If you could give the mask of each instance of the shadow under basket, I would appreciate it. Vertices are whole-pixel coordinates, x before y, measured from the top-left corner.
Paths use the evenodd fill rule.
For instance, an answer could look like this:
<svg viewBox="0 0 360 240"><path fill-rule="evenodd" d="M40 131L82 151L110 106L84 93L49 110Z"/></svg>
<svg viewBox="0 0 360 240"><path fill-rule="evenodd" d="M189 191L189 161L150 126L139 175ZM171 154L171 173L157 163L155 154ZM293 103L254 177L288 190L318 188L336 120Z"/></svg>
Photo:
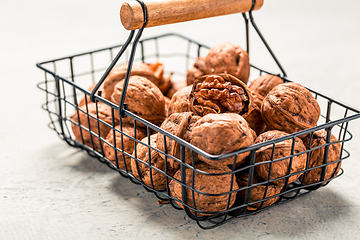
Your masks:
<svg viewBox="0 0 360 240"><path fill-rule="evenodd" d="M48 61L36 65L45 72L45 80L37 85L45 93L46 101L41 107L48 113L50 120L49 127L57 133L59 137L73 147L85 150L88 154L117 171L124 177L152 192L164 203L170 203L176 209L184 210L189 217L195 220L200 227L206 229L213 228L233 219L258 213L269 207L292 200L326 185L332 180L344 173L340 166L342 161L351 155L344 148L344 144L353 138L348 130L349 122L360 117L360 111L316 91L309 89L318 102L322 112L318 126L242 149L228 154L214 156L209 154L125 109L123 111L132 121L133 135L123 130L124 124L122 118L119 120L119 106L96 94L95 99L95 111L91 114L89 110L91 92L87 89L101 77L122 46L119 45ZM177 34L167 34L140 40L138 44L140 49L134 57L134 62L154 63L158 61L164 64L165 74L173 73L172 81L184 80L188 69L192 67L198 56L203 56L209 51L209 47ZM335 143L329 136L323 145L300 152L294 151L294 145L290 150L290 154L279 159L272 156L270 161L259 163L254 162L258 151L261 147L268 147L273 153L277 143L288 140L294 142L296 138L306 135L313 137L314 133L321 130L326 131L326 136L334 135L336 139ZM302 154L308 157L319 148L324 148L324 162L317 166L311 166L308 161L305 169L295 173L288 172L285 176L275 179L258 179L255 173L258 166L266 163L271 167L279 161L288 160L291 167L292 160ZM216 172L197 167L195 160L198 154L215 162L225 158L234 158L234 164L229 166L228 171ZM150 136L157 133L162 135L165 143L172 140L178 144L180 156L174 157L166 148L162 152L150 144ZM139 159L136 146L140 144L149 152L154 151L165 158L164 166L160 167L156 164L154 154L148 154L147 160ZM121 140L118 144L111 143L97 131L105 125L114 135L118 135ZM111 110L110 122L99 119L98 104L106 104ZM328 163L329 150L334 143L341 146L340 159ZM320 170L319 182L308 184L304 182L305 176L313 170ZM201 184L216 185L219 181L228 183L221 187L222 191L206 192ZM82 124L70 117L79 112L85 114L88 122L93 121L96 125ZM76 139L73 133L73 128L77 128L82 135L91 134L91 141L87 143ZM142 174L134 174L127 158L135 164L136 169L145 168L149 169L147 179ZM258 76L268 74L281 75L268 72L252 65L251 76ZM235 165L238 155L247 153L247 164L240 167ZM107 159L104 148L107 144L114 153L115 159ZM137 131L140 126L147 138L144 142L137 138ZM129 140L134 143L131 151L124 151L124 140ZM178 173L174 175L170 167L171 160L179 166ZM156 178L160 176L165 179L163 187L156 185ZM275 180L281 180L285 183L279 188L273 189ZM333 173L329 178L325 173L330 166L335 166ZM203 207L210 204L221 205L223 207L207 209ZM179 196L175 196L171 192L171 185L176 186ZM289 179L296 174L303 176L290 183ZM85 108L78 108L81 99L85 99ZM190 155L191 162L185 161L186 154ZM127 56L131 53L127 50L123 53ZM291 81L283 76L285 82ZM119 152L122 157L117 157Z"/></svg>

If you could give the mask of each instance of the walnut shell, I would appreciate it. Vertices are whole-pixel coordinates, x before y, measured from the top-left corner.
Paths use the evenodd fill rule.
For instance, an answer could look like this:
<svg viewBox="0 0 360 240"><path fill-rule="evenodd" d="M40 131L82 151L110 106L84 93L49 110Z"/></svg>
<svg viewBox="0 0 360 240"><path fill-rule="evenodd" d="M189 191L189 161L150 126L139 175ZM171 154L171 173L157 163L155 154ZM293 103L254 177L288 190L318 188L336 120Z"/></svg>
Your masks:
<svg viewBox="0 0 360 240"><path fill-rule="evenodd" d="M99 102L97 103L88 103L90 104L80 106L78 111L76 110L74 115L70 119L75 122L80 124L83 128L82 127L80 131L80 126L73 123L71 124L73 133L75 137L79 142L91 147L95 150L100 151L101 149L102 140L99 139L99 134L102 139L106 137L111 128L98 120L101 120L107 123L111 126L112 122L111 107L103 103ZM115 124L118 124L118 122L115 118ZM101 132L97 131L99 126L100 131ZM82 140L83 137L84 143ZM91 129L91 133L89 132Z"/></svg>
<svg viewBox="0 0 360 240"><path fill-rule="evenodd" d="M155 63L151 64L149 64L150 68L152 68L154 72L154 75L159 79L159 83L157 84L155 83L159 88L164 95L172 86L172 84L171 77L173 73L166 77L164 77L164 68L162 63L158 62Z"/></svg>
<svg viewBox="0 0 360 240"><path fill-rule="evenodd" d="M218 74L214 75L205 75L195 80L189 98L191 110L198 115L203 116L210 113L219 113L232 112L237 113L245 117L254 109L254 105L251 93L247 86L241 81L232 75L226 74Z"/></svg>
<svg viewBox="0 0 360 240"><path fill-rule="evenodd" d="M168 77L162 79L162 80L158 86L162 93L164 94L168 92L171 88L172 86L172 82L170 78L172 76L168 76Z"/></svg>
<svg viewBox="0 0 360 240"><path fill-rule="evenodd" d="M197 117L193 118L193 112L184 112L182 113L173 113L162 123L160 127L166 131L184 140L184 134L188 139L189 133L185 134L188 131L192 131L189 129L198 118ZM176 141L166 136L166 149L168 154L175 157L181 161L180 150L180 144ZM157 136L156 147L165 153L164 135L158 132ZM174 159L168 156L167 161L169 162L169 166L174 169L178 169L180 167L180 163ZM192 161L192 157L189 149L185 147L185 162L191 165ZM195 161L199 160L196 153L193 153ZM161 155L165 160L165 155L161 154Z"/></svg>
<svg viewBox="0 0 360 240"><path fill-rule="evenodd" d="M261 106L264 98L259 94L255 92L250 90L251 96L252 94L253 106L254 107L250 114L249 114L244 117L247 122L248 122L250 127L255 131L257 135L259 135L265 131L266 127L266 125L261 115Z"/></svg>
<svg viewBox="0 0 360 240"><path fill-rule="evenodd" d="M128 110L140 117L152 123L157 124L163 121L165 117L165 100L163 95L157 86L145 78L140 76L131 76L129 79L125 100L128 106ZM115 85L113 94L111 96L111 101L115 103L115 104L119 104L124 83L124 79ZM131 123L133 119L127 116L123 121L127 121ZM116 115L117 119L120 116Z"/></svg>
<svg viewBox="0 0 360 240"><path fill-rule="evenodd" d="M310 142L311 138L310 134L303 138L304 145L308 148L313 150L310 152L308 169L314 167L323 165L324 163L325 146L321 147L317 149L313 149L325 144L326 144L326 139L327 133L325 130L321 130L314 133L311 143ZM327 180L337 175L340 169L342 161L335 163L331 164L331 163L340 159L341 151L341 145L333 134L331 136L330 142L332 143L329 147L329 150L325 175L324 180ZM322 173L323 171L323 167L320 167L306 172L301 176L300 181L304 181L303 184L307 185L315 183L320 182ZM333 144L332 142L337 142Z"/></svg>
<svg viewBox="0 0 360 240"><path fill-rule="evenodd" d="M273 204L277 201L279 197L277 197L270 198L280 193L283 187L278 185L270 184L267 186L266 182L262 185L252 186L256 184L263 182L264 180L260 179L255 173L253 176L253 180L251 186L251 190L249 204L255 202L260 201L262 202L252 204L247 207L248 210L257 210L259 207L264 208L269 206ZM237 176L236 180L239 186L239 188L245 187L249 186L248 185L249 174L247 173L239 176ZM247 189L246 189L239 191L237 194L237 198L243 199L244 200L246 199ZM271 199L265 200L263 200L267 198Z"/></svg>
<svg viewBox="0 0 360 240"><path fill-rule="evenodd" d="M298 83L285 83L277 86L268 93L263 102L261 110L263 119L269 129L279 130L292 133L316 126L321 113L319 105L316 99L312 96L311 92Z"/></svg>
<svg viewBox="0 0 360 240"><path fill-rule="evenodd" d="M293 142L293 139L289 139L287 140L264 146L257 150L255 160L256 163L268 162L273 160L273 162L264 164L257 165L255 168L257 175L266 180L268 179L271 180L287 176L289 171L290 163L291 161L291 167L290 174L296 173L305 169L307 160L307 156L306 153L295 156L292 157L292 161L289 157L279 161L274 161L277 159L283 158L291 155L291 151ZM276 130L272 130L263 133L259 135L255 141L255 144L268 141L274 139L289 135L285 132ZM296 137L293 154L301 153L307 150L306 149L301 139ZM301 173L288 177L287 177L289 184L295 181L300 177ZM285 185L286 178L283 178L272 182L273 184L280 185ZM273 155L273 159L271 159L272 153ZM269 172L271 167L271 172Z"/></svg>
<svg viewBox="0 0 360 240"><path fill-rule="evenodd" d="M205 57L201 57L201 55L194 64L192 68L187 71L187 75L186 78L187 85L192 85L197 78L206 74L205 63Z"/></svg>
<svg viewBox="0 0 360 240"><path fill-rule="evenodd" d="M178 112L178 113L183 112L189 112L191 111L189 99L191 90L192 90L192 86L188 86L178 90L172 97L169 106L169 116L170 114Z"/></svg>
<svg viewBox="0 0 360 240"><path fill-rule="evenodd" d="M229 174L220 175L231 171L227 166L219 167L212 166L202 162L200 162L195 165L195 169L201 170L206 173L216 174L218 175L212 175L204 174L192 169L186 168L185 172L186 182L185 180L186 188L186 204L193 207L198 211L210 212L209 214L205 213L197 212L198 216L209 216L221 211L227 210L229 208L234 204L235 200L236 194L229 194L230 191L237 190L238 186L235 180L231 181L233 175ZM182 201L182 185L175 180L171 180L169 184L170 192L173 197L181 201ZM175 173L174 178L181 182L181 170L179 170ZM177 201L178 205L183 208L183 204ZM192 191L189 187L193 187L197 191ZM193 202L193 198L195 199L195 203ZM190 211L194 214L193 210Z"/></svg>
<svg viewBox="0 0 360 240"><path fill-rule="evenodd" d="M118 168L128 171L132 168L130 167L131 161L131 157L127 156L126 154L122 154L121 150L122 150L131 155L134 150L134 146L136 145L134 140L128 137L129 136L135 139L135 133L133 125L123 124L121 129L120 124L114 128L121 130L123 134L117 131L110 131L106 137L106 141L109 143L103 142L103 146L105 157L109 160L116 166L116 158L118 158ZM146 136L146 130L136 127L136 139L140 140ZM114 149L115 145L121 151ZM115 134L115 142L114 139L114 132ZM115 151L117 156L115 158Z"/></svg>
<svg viewBox="0 0 360 240"><path fill-rule="evenodd" d="M264 97L276 86L285 82L279 77L275 75L269 74L264 74L266 75L262 75L254 80L250 82L249 87L252 91L256 92L262 96Z"/></svg>
<svg viewBox="0 0 360 240"><path fill-rule="evenodd" d="M135 178L142 180L144 184L154 189L158 190L162 190L166 188L166 179L165 174L159 171L160 170L167 173L168 176L173 176L177 170L172 169L171 167L167 166L167 172L165 170L165 160L161 157L159 152L153 149L150 149L150 158L149 155L149 147L147 147L149 144L149 139L146 137L140 140L147 145L139 144L137 146L137 158L142 161L146 163L146 164L134 159L131 159L131 168ZM157 134L150 135L150 146L156 148L156 144ZM151 166L154 168L151 168L148 165L151 159ZM135 158L135 151L133 155ZM150 168L152 170L150 175ZM170 178L167 180L170 181Z"/></svg>
<svg viewBox="0 0 360 240"><path fill-rule="evenodd" d="M250 128L246 120L238 114L232 113L224 113L222 114L209 114L196 121L193 127L191 135L191 144L212 155L219 155L232 152L249 146L253 144L257 134ZM201 155L198 155L199 159L209 164L217 166L231 165L231 167L234 163L235 156L222 159L217 161L208 159ZM238 154L236 160L236 165L241 165L250 152Z"/></svg>
<svg viewBox="0 0 360 240"><path fill-rule="evenodd" d="M234 76L239 79L246 84L247 84L249 78L250 72L250 66L248 53L238 45L232 43L226 42L218 44L212 48L211 48L209 52L205 58L205 70L206 74L215 74L226 73Z"/></svg>
<svg viewBox="0 0 360 240"><path fill-rule="evenodd" d="M128 63L127 63L114 67L106 78L103 83L104 91L104 98L108 100L111 100L111 96L113 93L115 85L119 82L125 78L126 73L128 65ZM149 64L143 63L133 63L130 76L131 75L132 76L136 75L145 77L147 79L153 83L157 86L160 84L160 80L155 74L155 72L153 68Z"/></svg>

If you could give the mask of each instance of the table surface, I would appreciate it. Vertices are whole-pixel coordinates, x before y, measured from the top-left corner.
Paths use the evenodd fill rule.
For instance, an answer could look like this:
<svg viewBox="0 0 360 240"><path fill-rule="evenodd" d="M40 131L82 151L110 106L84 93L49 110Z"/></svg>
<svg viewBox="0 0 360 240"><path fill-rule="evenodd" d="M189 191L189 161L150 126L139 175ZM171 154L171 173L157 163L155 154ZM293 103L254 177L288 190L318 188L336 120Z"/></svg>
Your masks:
<svg viewBox="0 0 360 240"><path fill-rule="evenodd" d="M360 151L358 147L360 142L360 123L357 119L349 124L354 138L344 146L352 155L343 162L344 174L324 188L285 204L275 206L257 215L236 219L213 230L203 230L182 211L178 211L167 205L157 205L155 196L120 176L119 174L85 153L72 148L58 138L56 134L47 127L48 114L39 107L45 100L44 93L35 86L43 80L44 73L34 66L38 62L123 43L129 34L120 23L118 14L122 1L38 0L29 1L20 0L0 2L0 64L1 94L0 145L0 239L145 239L360 239ZM360 89L360 26L360 1L310 0L274 0L265 2L262 9L254 13L255 20L291 79L317 90L360 109L359 93ZM225 16L146 29L143 36L148 37L170 32L176 32L211 46L224 41L235 42L243 41L244 33L239 26L243 24L241 13ZM251 47L251 62L267 64L268 54L260 45L254 34L250 37L255 42Z"/></svg>

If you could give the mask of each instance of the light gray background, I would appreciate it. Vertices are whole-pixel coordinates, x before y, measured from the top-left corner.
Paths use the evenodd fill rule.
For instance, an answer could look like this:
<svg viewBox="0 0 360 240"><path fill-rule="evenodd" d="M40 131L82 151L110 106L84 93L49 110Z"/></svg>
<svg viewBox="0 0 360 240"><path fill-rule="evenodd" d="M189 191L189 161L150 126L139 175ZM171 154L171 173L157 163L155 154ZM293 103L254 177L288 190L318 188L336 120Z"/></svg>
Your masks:
<svg viewBox="0 0 360 240"><path fill-rule="evenodd" d="M45 94L36 88L36 84L44 79L44 73L34 66L38 62L123 43L128 34L120 24L118 12L123 1L105 0L100 1L62 0L2 1L0 3L0 110L0 239L203 239L360 239L360 160L359 153L360 134L359 119L349 125L354 138L345 146L352 156L343 163L344 175L332 182L326 187L286 204L276 206L258 215L235 220L212 230L203 231L181 211L177 211L170 206L159 206L155 197L139 186L132 183L96 160L62 142L47 126L48 116L40 107L45 100ZM360 109L359 97L360 87L360 26L360 3L356 0L337 1L333 0L265 0L263 8L254 13L255 20L292 80L325 93ZM244 37L242 17L237 14L220 17L146 29L143 37L150 37L169 32L177 32L211 46L224 41L243 43ZM251 62L266 67L268 55L252 34Z"/></svg>

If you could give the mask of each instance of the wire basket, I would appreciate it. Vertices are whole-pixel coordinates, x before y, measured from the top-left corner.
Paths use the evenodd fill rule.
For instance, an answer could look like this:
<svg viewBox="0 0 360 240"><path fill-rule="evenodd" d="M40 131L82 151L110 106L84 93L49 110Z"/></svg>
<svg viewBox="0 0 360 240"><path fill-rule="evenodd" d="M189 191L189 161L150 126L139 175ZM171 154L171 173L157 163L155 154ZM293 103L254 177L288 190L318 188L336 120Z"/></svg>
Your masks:
<svg viewBox="0 0 360 240"><path fill-rule="evenodd" d="M269 207L292 200L326 185L342 174L341 161L349 157L350 153L344 149L344 144L353 138L348 130L349 122L360 117L360 111L316 91L309 89L318 102L322 113L318 126L272 140L252 145L246 148L222 155L211 155L140 117L126 109L126 105L121 104L117 105L101 97L101 92L95 95L96 90L91 92L87 90L89 86L104 78L116 63L137 62L162 62L167 73L173 72L173 81L184 79L187 71L194 63L198 57L207 53L210 48L198 42L178 34L169 34L140 40L141 33L137 35L137 39L133 42L101 49L43 62L36 65L45 72L45 80L37 86L46 93L46 101L41 107L48 112L50 120L49 127L57 133L59 137L73 147L80 148L118 172L124 177L152 192L163 202L170 203L175 209L184 210L189 217L195 220L201 228L207 229L216 227L232 219L258 213ZM289 159L289 170L285 176L275 179L268 178L254 183L256 167L267 164L272 167L276 162ZM312 140L314 133L321 130L326 131L326 143L302 152L294 151L295 139L308 134ZM201 169L194 161L197 154L213 161L229 158L235 159L228 171L212 172ZM166 147L167 140L178 143L180 155L175 157L166 150L162 151L150 145L150 137L154 134L161 134ZM218 179L227 179L227 185L222 192L205 192L197 183L197 179L207 179L215 186ZM316 183L304 184L304 177L288 184L289 178L295 175L305 175L316 169L320 169L321 177ZM292 141L291 154L275 160L274 151L276 144L285 141ZM305 170L290 174L292 159L302 154L306 154L308 159ZM326 149L323 164L316 166L309 166L309 155L320 148ZM121 144L110 143L97 130L103 125L109 128L114 137L118 134L121 139ZM260 163L255 161L258 150L264 147L272 148L272 155L269 161ZM328 153L333 144L341 144L341 151L339 160L328 163ZM98 107L100 103L111 107L111 121L105 121L99 117ZM88 123L95 120L96 125L82 125L70 117L79 112L86 114ZM122 114L133 119L133 135L123 130ZM220 209L204 210L202 204L216 200L221 199L223 207ZM76 139L72 131L73 127L80 129L83 134L88 134L92 136L90 144L84 142L84 138ZM131 165L126 162L125 158L130 158L139 173L140 168L148 169L148 180L139 174L135 174ZM122 157L115 157L115 161L111 161L105 156L104 145L110 146L115 156L120 152ZM238 156L244 153L249 155L246 166L237 167L235 163ZM151 151L163 155L165 159L163 166L159 167L152 157ZM284 184L278 192L271 194L271 187L275 180L284 180ZM251 65L251 75L275 74ZM147 159L137 157L137 146L141 145L148 150ZM170 159L179 165L178 175L171 173L168 161ZM138 140L136 135L139 128L144 129L147 137L145 141ZM123 141L127 138L134 142L133 149L125 151ZM236 184L239 175L246 173L245 186ZM170 183L180 189L180 197L172 195ZM159 175L164 179L165 184L160 190L155 184ZM89 97L94 100L96 107L94 114L89 111ZM326 168L336 166L333 175L325 177ZM250 195L258 190L260 186L263 191L256 200ZM286 82L290 81L279 64L282 74L277 74ZM81 98L85 100L85 108L77 107ZM185 154L190 154L192 160L190 164L185 161ZM330 139L331 134L337 137L335 142ZM119 124L114 121L120 115ZM134 50L137 46L141 49L137 52ZM277 63L277 59L269 49ZM168 48L169 44L176 47ZM244 16L246 25L248 19ZM100 142L100 148L95 147Z"/></svg>

